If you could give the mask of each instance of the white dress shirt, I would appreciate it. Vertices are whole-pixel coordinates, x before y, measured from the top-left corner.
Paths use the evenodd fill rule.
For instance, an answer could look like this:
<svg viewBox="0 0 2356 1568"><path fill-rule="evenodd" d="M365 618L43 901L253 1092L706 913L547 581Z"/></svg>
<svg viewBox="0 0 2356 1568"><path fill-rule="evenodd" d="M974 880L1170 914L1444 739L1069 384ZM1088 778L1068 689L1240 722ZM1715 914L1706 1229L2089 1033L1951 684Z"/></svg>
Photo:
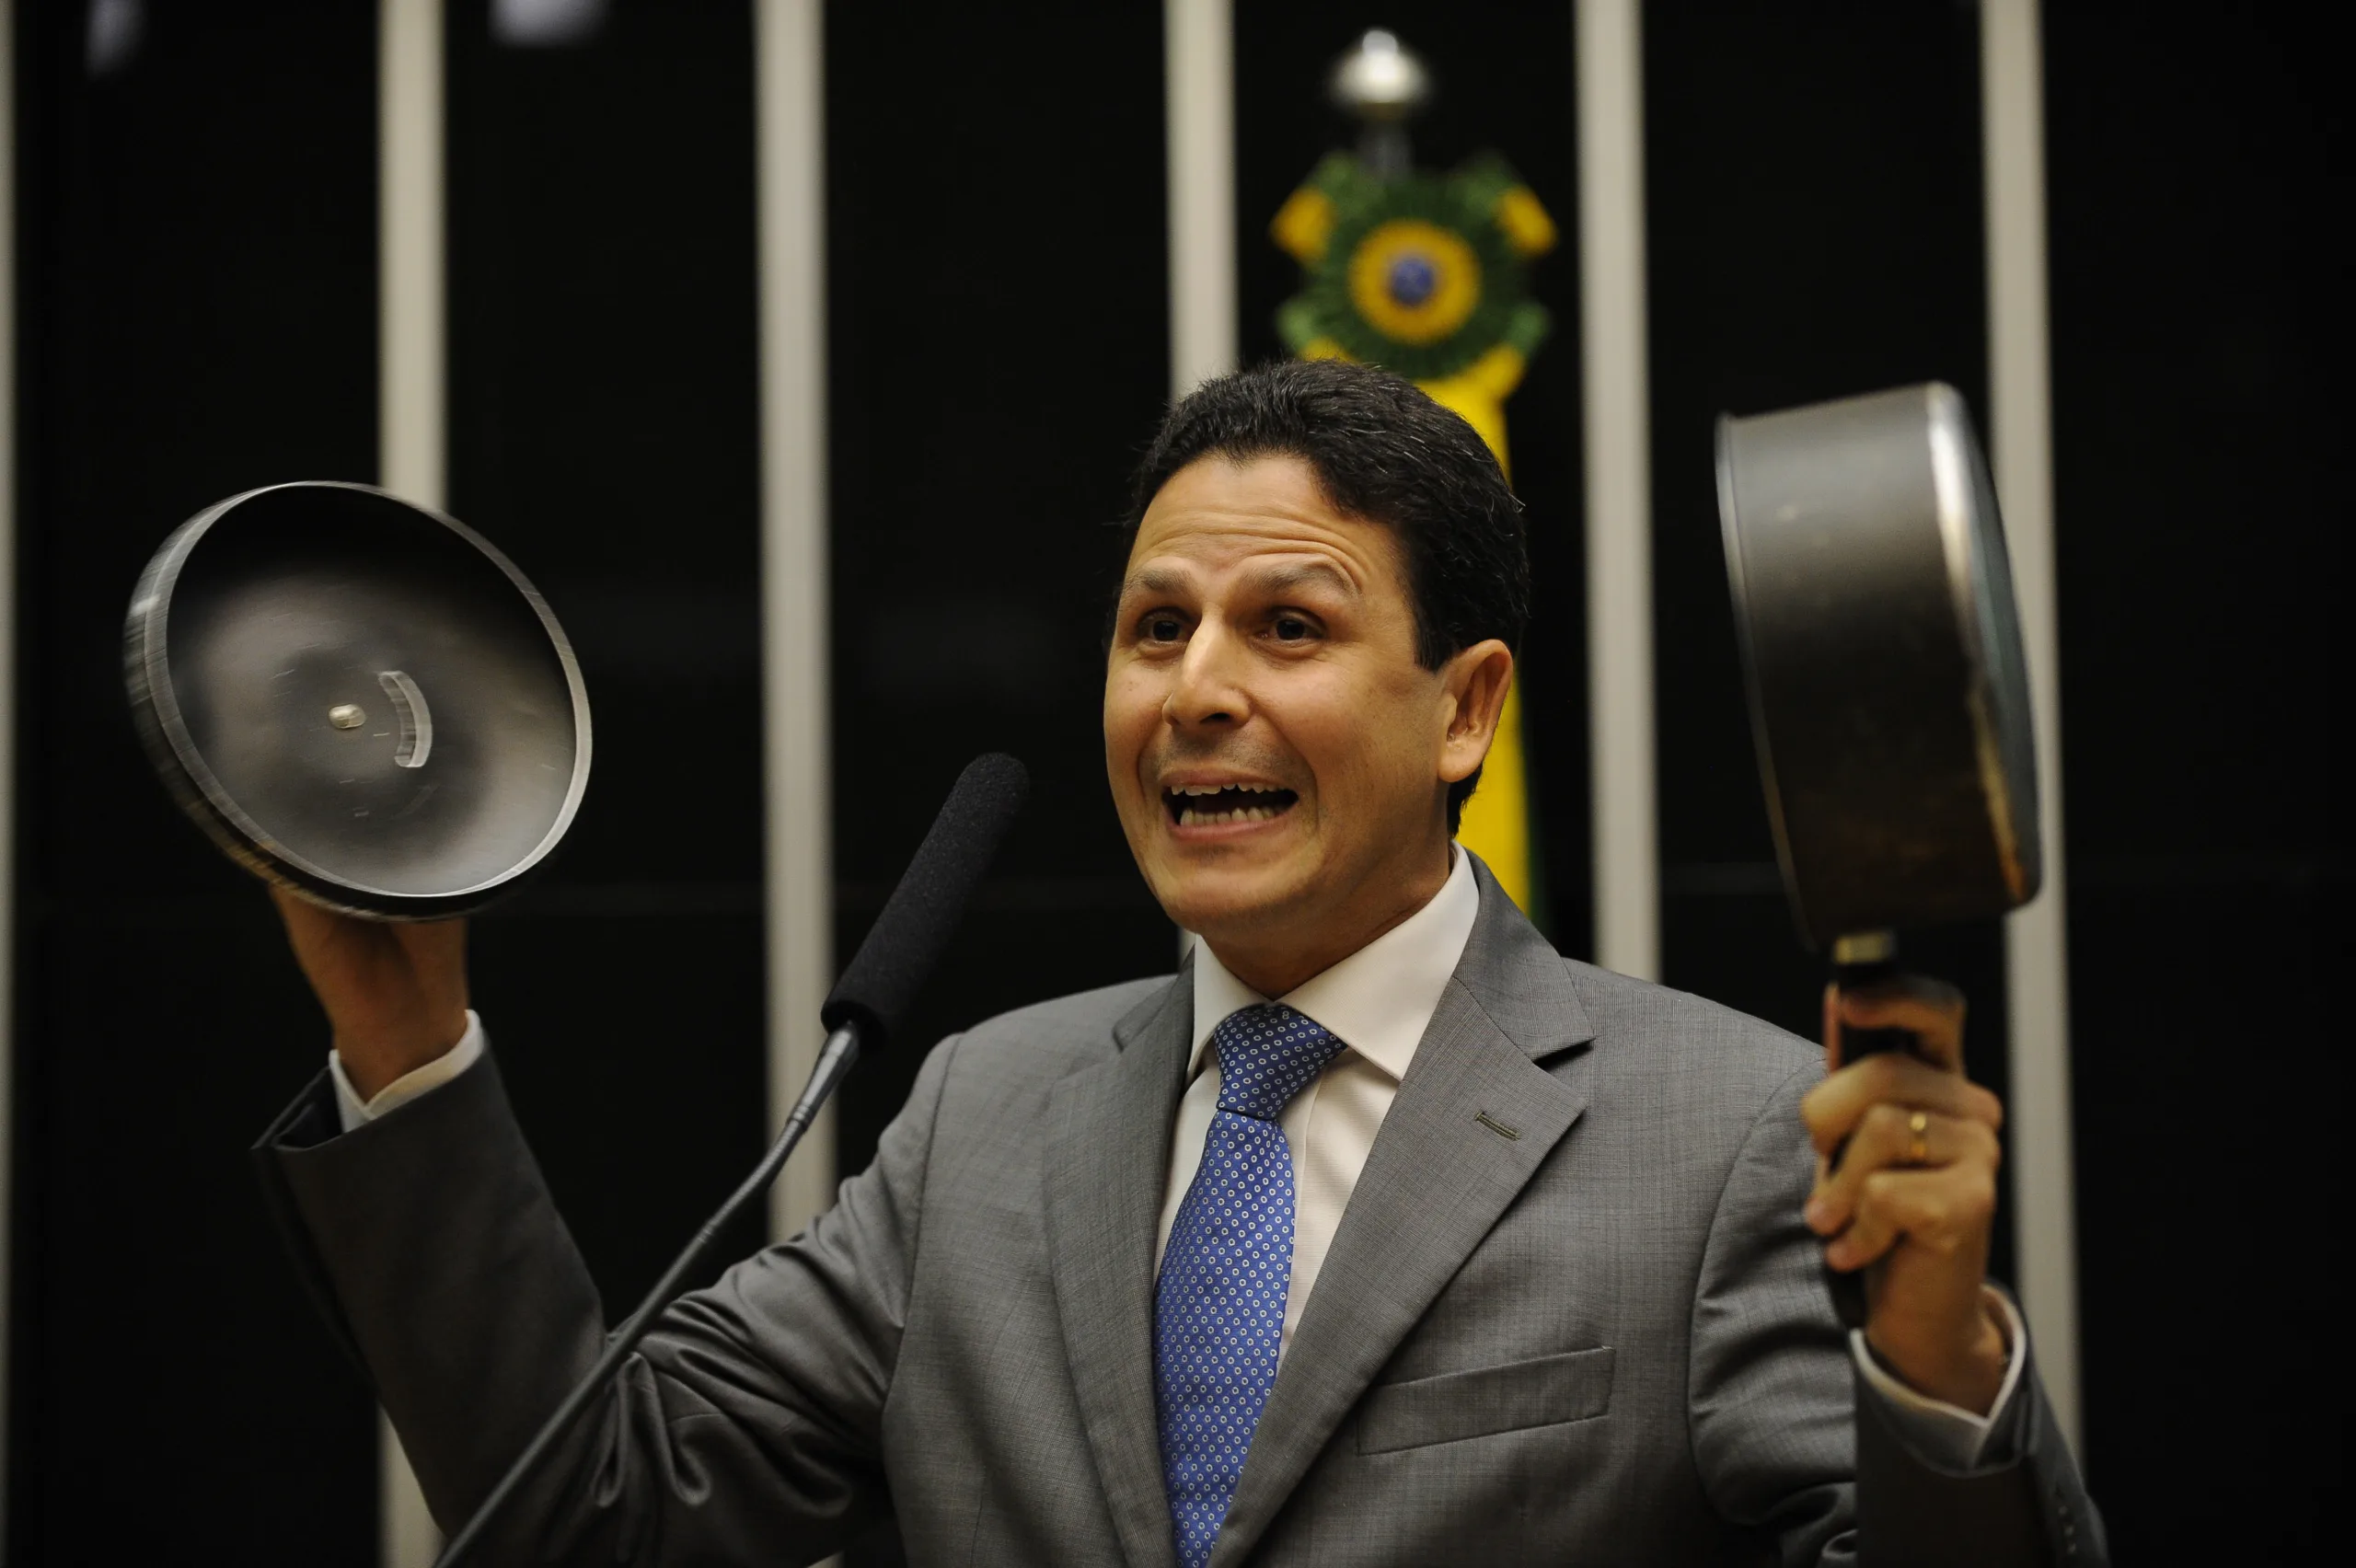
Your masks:
<svg viewBox="0 0 2356 1568"><path fill-rule="evenodd" d="M1403 923L1279 999L1343 1041L1344 1047L1280 1114L1296 1179L1295 1242L1278 1353L1288 1348L1373 1144L1473 929L1481 896L1466 854L1452 850L1452 870L1438 894ZM1179 1207L1198 1170L1218 1096L1220 1078L1212 1032L1231 1012L1270 1001L1243 984L1198 940L1194 950L1192 1052L1175 1124L1156 1246L1157 1270ZM2026 1329L2009 1297L1992 1288L2012 1353L1999 1397L1986 1417L1917 1393L1878 1365L1860 1331L1851 1335L1852 1353L1859 1370L1920 1454L1957 1470L1980 1463L1989 1435L2013 1400L2023 1363ZM405 1075L363 1102L332 1050L329 1062L343 1130L350 1131L451 1081L480 1059L486 1040L479 1019L470 1009L467 1032L449 1053Z"/></svg>
<svg viewBox="0 0 2356 1568"><path fill-rule="evenodd" d="M1459 852L1440 892L1406 920L1278 1000L1321 1025L1345 1046L1284 1109L1279 1122L1291 1153L1295 1190L1294 1254L1280 1338L1279 1357L1288 1344L1380 1127L1471 935L1479 909L1479 893L1467 856ZM1194 947L1192 1047L1187 1085L1178 1109L1156 1250L1157 1271L1180 1205L1200 1165L1222 1082L1212 1033L1232 1012L1270 1001L1237 979L1199 939Z"/></svg>
<svg viewBox="0 0 2356 1568"><path fill-rule="evenodd" d="M479 1017L471 1009L468 1010L468 1027L458 1042L448 1052L398 1078L364 1101L350 1080L338 1054L331 1049L329 1060L341 1128L345 1133L382 1116L456 1078L477 1062L486 1048L486 1035Z"/></svg>

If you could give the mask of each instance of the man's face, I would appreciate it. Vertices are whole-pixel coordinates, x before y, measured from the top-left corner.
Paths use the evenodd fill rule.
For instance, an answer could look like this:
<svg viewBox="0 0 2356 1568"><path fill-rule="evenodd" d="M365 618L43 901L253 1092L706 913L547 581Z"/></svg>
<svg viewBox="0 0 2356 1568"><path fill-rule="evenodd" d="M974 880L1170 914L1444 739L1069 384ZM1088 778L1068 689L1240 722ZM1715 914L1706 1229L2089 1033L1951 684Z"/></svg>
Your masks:
<svg viewBox="0 0 2356 1568"><path fill-rule="evenodd" d="M1233 968L1232 946L1280 954L1276 966L1343 957L1427 901L1448 871L1445 790L1481 763L1512 663L1502 643L1480 643L1432 672L1417 663L1413 605L1399 544L1389 528L1336 513L1306 461L1285 455L1237 463L1215 455L1182 468L1151 501L1133 545L1115 617L1105 686L1104 726L1109 779L1132 851L1162 906L1179 924L1204 935ZM1242 974L1247 981L1309 978L1309 974Z"/></svg>

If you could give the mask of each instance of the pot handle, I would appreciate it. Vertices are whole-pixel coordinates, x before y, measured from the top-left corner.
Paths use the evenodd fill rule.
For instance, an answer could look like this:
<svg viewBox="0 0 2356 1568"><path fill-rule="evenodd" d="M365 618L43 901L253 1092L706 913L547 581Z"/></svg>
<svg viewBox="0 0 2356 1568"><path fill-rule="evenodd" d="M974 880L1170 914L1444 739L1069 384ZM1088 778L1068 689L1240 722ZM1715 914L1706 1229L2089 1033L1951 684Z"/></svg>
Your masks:
<svg viewBox="0 0 2356 1568"><path fill-rule="evenodd" d="M1838 993L1866 989L1895 977L1898 974L1896 936L1888 931L1874 931L1839 938L1833 945L1832 983ZM1843 1066L1875 1054L1893 1051L1920 1055L1919 1038L1912 1031L1894 1028L1854 1030L1842 1027L1840 1032L1840 1055ZM1865 1269L1841 1273L1827 1266L1827 1277L1837 1316L1846 1329L1863 1329L1866 1320ZM1846 1147L1845 1142L1833 1155L1832 1165L1837 1168Z"/></svg>

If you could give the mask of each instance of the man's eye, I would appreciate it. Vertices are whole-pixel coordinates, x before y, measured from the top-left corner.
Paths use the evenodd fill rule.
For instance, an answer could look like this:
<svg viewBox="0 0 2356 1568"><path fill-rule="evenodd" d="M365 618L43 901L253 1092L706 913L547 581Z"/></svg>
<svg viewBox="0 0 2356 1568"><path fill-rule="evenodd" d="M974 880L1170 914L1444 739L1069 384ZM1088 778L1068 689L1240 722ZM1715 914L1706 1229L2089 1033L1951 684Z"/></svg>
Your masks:
<svg viewBox="0 0 2356 1568"><path fill-rule="evenodd" d="M1155 615L1147 617L1141 627L1142 635L1149 641L1174 641L1183 635L1183 626L1180 618L1172 615Z"/></svg>
<svg viewBox="0 0 2356 1568"><path fill-rule="evenodd" d="M1299 617L1284 616L1277 617L1273 624L1273 632L1279 641L1294 642L1305 640L1312 634L1312 629L1307 622Z"/></svg>

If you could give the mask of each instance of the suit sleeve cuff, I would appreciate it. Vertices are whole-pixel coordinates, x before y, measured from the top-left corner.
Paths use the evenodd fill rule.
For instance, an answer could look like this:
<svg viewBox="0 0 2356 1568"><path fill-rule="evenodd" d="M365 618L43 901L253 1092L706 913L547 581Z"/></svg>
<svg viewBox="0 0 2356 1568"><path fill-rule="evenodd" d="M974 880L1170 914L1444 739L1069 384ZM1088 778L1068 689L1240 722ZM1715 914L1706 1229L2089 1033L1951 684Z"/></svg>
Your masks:
<svg viewBox="0 0 2356 1568"><path fill-rule="evenodd" d="M1996 1309L2007 1343L2008 1362L1995 1401L1985 1416L1917 1392L1880 1365L1870 1350L1863 1330L1851 1331L1852 1355L1865 1384L1880 1401L1889 1423L1917 1457L1946 1470L1964 1471L2008 1459L2011 1455L1993 1450L2010 1446L2002 1435L2011 1430L2006 1419L2015 1398L2027 1355L2027 1330L2015 1306L2006 1293L1992 1286L1982 1287Z"/></svg>
<svg viewBox="0 0 2356 1568"><path fill-rule="evenodd" d="M479 1060L485 1049L485 1034L478 1014L468 1009L467 1031L448 1052L400 1077L364 1102L352 1083L338 1055L331 1049L328 1062L342 1132L348 1133L410 1102L455 1079Z"/></svg>

